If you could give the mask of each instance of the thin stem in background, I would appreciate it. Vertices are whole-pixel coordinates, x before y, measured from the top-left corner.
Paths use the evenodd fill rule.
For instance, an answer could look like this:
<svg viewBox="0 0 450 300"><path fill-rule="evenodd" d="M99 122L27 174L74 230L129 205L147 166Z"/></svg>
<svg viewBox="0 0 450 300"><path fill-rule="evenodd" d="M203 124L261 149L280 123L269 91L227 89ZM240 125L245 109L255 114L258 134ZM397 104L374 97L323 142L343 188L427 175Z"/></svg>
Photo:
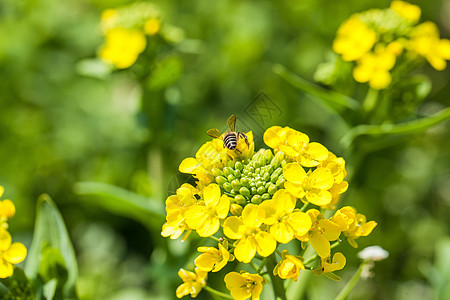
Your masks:
<svg viewBox="0 0 450 300"><path fill-rule="evenodd" d="M216 290L210 287L206 286L203 287L203 288L210 293L221 297L229 299L233 299L234 298L230 295Z"/></svg>
<svg viewBox="0 0 450 300"><path fill-rule="evenodd" d="M271 279L274 292L275 296L279 299L283 300L287 300L286 295L286 293L283 280L279 277L273 274L273 272L269 272L269 275ZM267 266L268 270L272 270L275 268L276 264L276 257L274 252L269 258L267 264Z"/></svg>
<svg viewBox="0 0 450 300"><path fill-rule="evenodd" d="M355 273L338 295L336 296L335 300L345 300L348 296L359 280L361 276L361 274L364 268L367 264L367 262L362 262L359 267Z"/></svg>

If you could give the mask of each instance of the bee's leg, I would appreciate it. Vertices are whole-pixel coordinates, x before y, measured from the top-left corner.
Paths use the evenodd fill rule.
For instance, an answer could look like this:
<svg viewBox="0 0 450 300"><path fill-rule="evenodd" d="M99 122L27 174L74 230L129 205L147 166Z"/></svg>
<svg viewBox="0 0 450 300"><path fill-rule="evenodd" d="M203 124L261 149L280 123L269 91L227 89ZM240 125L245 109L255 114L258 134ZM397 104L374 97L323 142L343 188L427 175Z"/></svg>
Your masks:
<svg viewBox="0 0 450 300"><path fill-rule="evenodd" d="M238 133L239 137L239 138L243 138L248 147L251 145L249 144L247 136L243 133L241 132Z"/></svg>
<svg viewBox="0 0 450 300"><path fill-rule="evenodd" d="M241 154L243 153L239 150L240 149L235 148L235 151L239 152Z"/></svg>

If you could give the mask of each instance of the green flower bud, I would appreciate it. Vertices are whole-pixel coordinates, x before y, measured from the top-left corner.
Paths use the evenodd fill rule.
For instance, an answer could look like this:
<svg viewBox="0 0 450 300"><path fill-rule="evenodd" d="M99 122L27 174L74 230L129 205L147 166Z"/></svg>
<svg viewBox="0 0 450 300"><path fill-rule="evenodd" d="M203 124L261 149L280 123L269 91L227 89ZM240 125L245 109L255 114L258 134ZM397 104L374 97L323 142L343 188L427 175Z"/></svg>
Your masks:
<svg viewBox="0 0 450 300"><path fill-rule="evenodd" d="M272 165L275 169L276 168L280 165L280 161L278 157L279 156L275 156L272 160L271 163L271 167Z"/></svg>
<svg viewBox="0 0 450 300"><path fill-rule="evenodd" d="M236 178L240 178L242 175L241 171L238 169L237 168L234 172L235 179Z"/></svg>
<svg viewBox="0 0 450 300"><path fill-rule="evenodd" d="M232 188L231 184L227 182L223 183L223 189L228 192L231 192Z"/></svg>
<svg viewBox="0 0 450 300"><path fill-rule="evenodd" d="M282 151L278 151L276 155L276 158L277 156L280 162L284 160L285 158L285 153Z"/></svg>
<svg viewBox="0 0 450 300"><path fill-rule="evenodd" d="M236 195L235 198L234 197L236 203L240 205L244 206L247 202L246 198L242 195Z"/></svg>
<svg viewBox="0 0 450 300"><path fill-rule="evenodd" d="M250 195L250 191L249 189L245 187L242 187L239 189L239 193L244 196L249 197Z"/></svg>
<svg viewBox="0 0 450 300"><path fill-rule="evenodd" d="M249 169L249 173L254 173L255 172L255 168L252 166L250 166Z"/></svg>
<svg viewBox="0 0 450 300"><path fill-rule="evenodd" d="M242 162L238 161L235 163L235 169L238 170L242 171L244 168L244 166Z"/></svg>
<svg viewBox="0 0 450 300"><path fill-rule="evenodd" d="M270 182L266 182L264 186L266 189L267 191L268 187L273 183Z"/></svg>
<svg viewBox="0 0 450 300"><path fill-rule="evenodd" d="M232 189L231 188L230 194L235 195L237 194L236 190Z"/></svg>
<svg viewBox="0 0 450 300"><path fill-rule="evenodd" d="M221 176L217 176L216 178L215 176L215 180L218 185L222 187L225 182L227 182L227 179L225 177Z"/></svg>
<svg viewBox="0 0 450 300"><path fill-rule="evenodd" d="M231 174L227 176L227 180L230 182L231 182L236 179L234 175L232 174Z"/></svg>
<svg viewBox="0 0 450 300"><path fill-rule="evenodd" d="M234 203L235 204L231 204L230 209L231 214L235 216L239 216L238 217L242 214L243 207L241 205ZM240 195L236 196L237 197ZM243 205L245 205L244 203Z"/></svg>
<svg viewBox="0 0 450 300"><path fill-rule="evenodd" d="M284 183L285 181L284 176L283 178L279 178L276 182L276 186L279 188L284 188Z"/></svg>
<svg viewBox="0 0 450 300"><path fill-rule="evenodd" d="M263 176L263 180L265 181L269 181L270 177L270 173L265 173Z"/></svg>
<svg viewBox="0 0 450 300"><path fill-rule="evenodd" d="M254 204L260 204L262 201L262 197L259 195L255 195L251 198L251 202Z"/></svg>
<svg viewBox="0 0 450 300"><path fill-rule="evenodd" d="M247 187L249 186L249 182L250 183L248 178L246 177L242 177L240 180L241 185Z"/></svg>
<svg viewBox="0 0 450 300"><path fill-rule="evenodd" d="M246 169L242 172L244 176L247 176L249 173L250 172Z"/></svg>
<svg viewBox="0 0 450 300"><path fill-rule="evenodd" d="M270 173L270 174L273 173L274 167L270 165L267 165L266 168L265 172Z"/></svg>
<svg viewBox="0 0 450 300"><path fill-rule="evenodd" d="M227 167L232 168L234 168L234 164L235 165L233 161L231 161L231 160L227 162Z"/></svg>
<svg viewBox="0 0 450 300"><path fill-rule="evenodd" d="M223 173L220 169L216 168L214 168L212 169L212 173L215 177L220 176L224 175L223 174Z"/></svg>
<svg viewBox="0 0 450 300"><path fill-rule="evenodd" d="M256 194L257 190L257 188L253 186L252 188L251 186L251 194Z"/></svg>
<svg viewBox="0 0 450 300"><path fill-rule="evenodd" d="M266 192L266 188L263 186L261 186L257 188L257 193L261 195L265 193Z"/></svg>
<svg viewBox="0 0 450 300"><path fill-rule="evenodd" d="M235 172L234 171L232 168L228 167L224 167L223 170L224 175L227 177L230 175L231 175Z"/></svg>
<svg viewBox="0 0 450 300"><path fill-rule="evenodd" d="M258 188L263 186L264 184L264 182L262 181L257 181L256 184L257 189Z"/></svg>
<svg viewBox="0 0 450 300"><path fill-rule="evenodd" d="M261 196L262 198L262 200L267 200L271 199L271 195L270 197L269 193L265 193Z"/></svg>
<svg viewBox="0 0 450 300"><path fill-rule="evenodd" d="M238 180L236 179L232 181L231 184L234 190L238 191L241 187L241 182Z"/></svg>
<svg viewBox="0 0 450 300"><path fill-rule="evenodd" d="M287 164L287 163L284 159L281 163L281 167L284 168Z"/></svg>
<svg viewBox="0 0 450 300"><path fill-rule="evenodd" d="M264 154L264 158L266 163L270 162L272 160L273 156L272 151L270 150L266 150Z"/></svg>
<svg viewBox="0 0 450 300"><path fill-rule="evenodd" d="M277 190L277 188L275 184L271 183L270 184L267 190L269 194L269 195L273 195Z"/></svg>

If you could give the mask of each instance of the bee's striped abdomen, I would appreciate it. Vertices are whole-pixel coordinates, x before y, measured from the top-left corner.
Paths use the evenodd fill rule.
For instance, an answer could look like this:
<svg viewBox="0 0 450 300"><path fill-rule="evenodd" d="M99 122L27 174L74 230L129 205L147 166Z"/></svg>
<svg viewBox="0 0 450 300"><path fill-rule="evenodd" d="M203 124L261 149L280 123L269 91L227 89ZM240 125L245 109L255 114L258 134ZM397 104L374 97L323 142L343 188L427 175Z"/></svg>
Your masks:
<svg viewBox="0 0 450 300"><path fill-rule="evenodd" d="M224 147L229 148L227 149L233 150L236 148L237 144L237 137L235 133L236 132L229 132L224 135L223 140Z"/></svg>

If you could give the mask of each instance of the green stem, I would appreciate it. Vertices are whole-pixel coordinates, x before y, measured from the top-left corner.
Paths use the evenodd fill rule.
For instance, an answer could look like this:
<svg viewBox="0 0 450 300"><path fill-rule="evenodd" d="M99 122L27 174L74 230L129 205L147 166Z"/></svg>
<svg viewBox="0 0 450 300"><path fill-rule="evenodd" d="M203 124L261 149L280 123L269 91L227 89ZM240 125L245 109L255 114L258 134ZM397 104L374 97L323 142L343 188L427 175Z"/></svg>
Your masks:
<svg viewBox="0 0 450 300"><path fill-rule="evenodd" d="M308 202L304 203L305 204L301 207L300 211L303 212L305 211L309 204L309 202Z"/></svg>
<svg viewBox="0 0 450 300"><path fill-rule="evenodd" d="M263 268L267 263L269 259L269 257L265 257L261 263L261 264L257 270L255 271L259 274L260 274Z"/></svg>
<svg viewBox="0 0 450 300"><path fill-rule="evenodd" d="M363 103L363 109L366 113L370 113L375 107L377 102L379 91L371 88L369 88L369 89Z"/></svg>
<svg viewBox="0 0 450 300"><path fill-rule="evenodd" d="M359 280L361 276L361 274L367 262L362 262L359 267L358 269L352 277L341 291L337 296L335 299L336 300L345 300L348 296Z"/></svg>
<svg viewBox="0 0 450 300"><path fill-rule="evenodd" d="M209 238L219 243L221 243L221 240L218 238L213 236L209 236Z"/></svg>
<svg viewBox="0 0 450 300"><path fill-rule="evenodd" d="M259 268L257 267L256 266L253 262L252 262L249 263L252 268L253 268L257 273Z"/></svg>
<svg viewBox="0 0 450 300"><path fill-rule="evenodd" d="M273 274L272 270L275 268L276 264L276 258L275 253L273 253L268 260L267 265L268 272L272 282L272 285L276 299L286 300L286 292L284 287L283 280L279 277Z"/></svg>
<svg viewBox="0 0 450 300"><path fill-rule="evenodd" d="M206 286L203 287L203 288L210 293L221 297L229 299L233 299L233 297L230 297L232 296L225 293L218 291L210 287Z"/></svg>
<svg viewBox="0 0 450 300"><path fill-rule="evenodd" d="M275 253L278 254L279 257L282 258L282 254L281 253L278 249L275 249Z"/></svg>

